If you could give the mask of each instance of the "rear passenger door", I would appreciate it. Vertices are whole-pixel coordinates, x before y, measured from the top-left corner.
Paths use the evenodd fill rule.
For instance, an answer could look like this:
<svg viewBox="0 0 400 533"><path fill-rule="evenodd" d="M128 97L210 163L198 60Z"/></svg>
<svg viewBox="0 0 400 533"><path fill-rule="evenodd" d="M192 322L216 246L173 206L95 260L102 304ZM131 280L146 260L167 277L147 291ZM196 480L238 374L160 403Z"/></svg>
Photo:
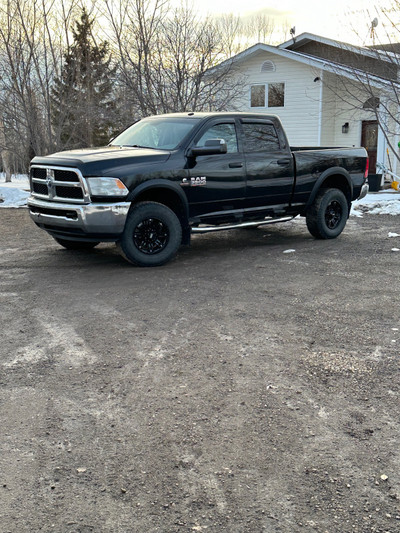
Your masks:
<svg viewBox="0 0 400 533"><path fill-rule="evenodd" d="M259 119L242 119L241 124L246 166L247 185L246 190L246 208L266 206L285 206L290 202L294 180L294 162L291 152L284 139L279 137L275 124L271 121Z"/></svg>

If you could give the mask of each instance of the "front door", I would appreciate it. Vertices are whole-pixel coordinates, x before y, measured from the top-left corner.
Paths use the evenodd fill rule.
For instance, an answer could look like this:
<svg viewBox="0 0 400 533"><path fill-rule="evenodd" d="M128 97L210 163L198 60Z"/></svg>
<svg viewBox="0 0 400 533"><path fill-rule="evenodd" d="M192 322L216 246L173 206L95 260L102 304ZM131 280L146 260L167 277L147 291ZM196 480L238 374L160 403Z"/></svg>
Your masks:
<svg viewBox="0 0 400 533"><path fill-rule="evenodd" d="M239 149L235 120L226 120L215 120L205 125L194 140L193 146L204 146L206 140L213 139L224 139L227 144L227 153L203 156L198 156L189 163L189 186L184 188L190 207L191 216L197 216L220 212L235 211L243 207L245 192L245 170L244 155Z"/></svg>
<svg viewBox="0 0 400 533"><path fill-rule="evenodd" d="M378 137L378 121L362 121L362 127L361 146L367 150L369 158L369 174L376 174L377 151Z"/></svg>

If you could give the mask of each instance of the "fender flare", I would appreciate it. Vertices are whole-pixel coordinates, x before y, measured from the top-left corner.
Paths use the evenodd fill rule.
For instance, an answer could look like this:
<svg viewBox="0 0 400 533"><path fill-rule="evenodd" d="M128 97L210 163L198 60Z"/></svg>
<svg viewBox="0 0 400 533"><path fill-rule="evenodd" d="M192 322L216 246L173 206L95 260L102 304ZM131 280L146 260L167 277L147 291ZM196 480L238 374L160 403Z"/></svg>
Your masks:
<svg viewBox="0 0 400 533"><path fill-rule="evenodd" d="M187 219L189 218L189 207L187 198L179 185L169 181L161 179L156 179L148 181L141 184L131 191L127 197L126 201L131 203L135 201L138 196L144 192L154 189L167 189L176 193L180 200L183 208L184 209L184 213Z"/></svg>
<svg viewBox="0 0 400 533"><path fill-rule="evenodd" d="M322 173L319 177L314 185L308 200L305 207L308 208L314 201L324 182L331 176L336 175L340 175L344 177L346 181L350 191L350 195L348 201L350 204L353 194L353 184L349 172L342 167L331 167Z"/></svg>

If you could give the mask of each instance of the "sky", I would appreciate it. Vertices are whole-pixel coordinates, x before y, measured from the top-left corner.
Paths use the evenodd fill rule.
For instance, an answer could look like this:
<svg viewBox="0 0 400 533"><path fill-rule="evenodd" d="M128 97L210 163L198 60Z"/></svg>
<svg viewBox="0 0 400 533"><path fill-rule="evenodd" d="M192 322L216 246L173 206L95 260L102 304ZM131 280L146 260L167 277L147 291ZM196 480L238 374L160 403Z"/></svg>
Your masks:
<svg viewBox="0 0 400 533"><path fill-rule="evenodd" d="M380 8L389 6L393 0L334 0L326 2L319 0L229 0L229 8L223 3L212 0L202 0L201 2L194 4L196 10L203 14L208 13L214 15L231 12L245 16L259 12L267 14L276 21L276 26L284 25L290 28L295 26L297 35L307 32L359 45L368 45L373 44L370 31L372 19L378 17L377 35L382 34L383 26L383 18L380 12ZM179 0L174 0L173 3L179 3Z"/></svg>

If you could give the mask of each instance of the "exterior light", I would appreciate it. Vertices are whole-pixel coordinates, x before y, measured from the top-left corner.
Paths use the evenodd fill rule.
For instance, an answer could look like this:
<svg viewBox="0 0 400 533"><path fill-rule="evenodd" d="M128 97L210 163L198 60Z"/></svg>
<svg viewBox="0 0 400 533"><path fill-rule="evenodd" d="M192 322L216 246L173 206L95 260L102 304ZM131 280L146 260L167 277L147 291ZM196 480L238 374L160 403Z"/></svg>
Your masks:
<svg viewBox="0 0 400 533"><path fill-rule="evenodd" d="M119 179L110 177L92 177L86 178L89 188L90 192L92 196L100 196L105 197L109 196L116 197L123 197L127 195L129 191L125 186Z"/></svg>
<svg viewBox="0 0 400 533"><path fill-rule="evenodd" d="M349 131L349 123L347 122L342 125L342 132L343 134L347 134Z"/></svg>

